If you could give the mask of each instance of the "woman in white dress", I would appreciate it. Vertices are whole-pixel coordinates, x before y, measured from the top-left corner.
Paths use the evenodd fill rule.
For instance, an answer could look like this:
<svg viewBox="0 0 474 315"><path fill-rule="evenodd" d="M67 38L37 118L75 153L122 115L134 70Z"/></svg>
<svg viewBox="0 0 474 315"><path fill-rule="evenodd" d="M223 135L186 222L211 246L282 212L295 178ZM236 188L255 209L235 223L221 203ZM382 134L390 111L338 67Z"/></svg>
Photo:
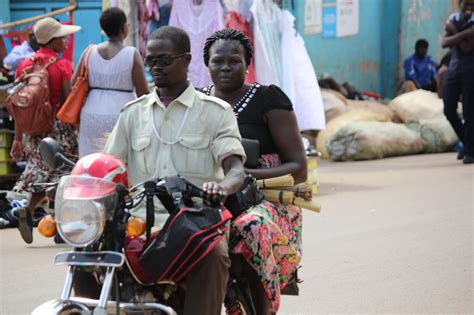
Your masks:
<svg viewBox="0 0 474 315"><path fill-rule="evenodd" d="M128 25L124 12L118 8L111 8L104 11L100 18L100 24L102 29L108 37L107 41L92 47L88 65L90 91L81 112L79 131L79 157L101 151L105 142L104 137L111 132L118 118L121 108L128 102L148 93L148 88L146 80L142 58L136 48L122 45L128 33ZM78 66L72 79L72 84L74 84L86 55L86 50L82 55Z"/></svg>

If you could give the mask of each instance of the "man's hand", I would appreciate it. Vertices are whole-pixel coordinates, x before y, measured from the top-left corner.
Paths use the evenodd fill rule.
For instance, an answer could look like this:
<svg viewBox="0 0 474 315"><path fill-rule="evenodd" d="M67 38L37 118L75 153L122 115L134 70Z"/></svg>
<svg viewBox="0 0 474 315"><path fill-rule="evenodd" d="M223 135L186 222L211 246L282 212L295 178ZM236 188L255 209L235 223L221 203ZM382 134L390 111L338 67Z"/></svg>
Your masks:
<svg viewBox="0 0 474 315"><path fill-rule="evenodd" d="M223 186L216 182L205 182L202 187L203 191L207 193L208 194L220 194L226 196L227 196L228 192L228 188Z"/></svg>
<svg viewBox="0 0 474 315"><path fill-rule="evenodd" d="M20 161L23 157L24 156L23 145L21 141L19 140L14 140L12 146L10 154L11 156L14 160L16 162Z"/></svg>
<svg viewBox="0 0 474 315"><path fill-rule="evenodd" d="M450 22L447 22L445 25L445 30L448 35L452 35L456 33L457 31L457 30L454 24Z"/></svg>
<svg viewBox="0 0 474 315"><path fill-rule="evenodd" d="M228 195L228 188L216 182L207 182L203 184L202 189L203 191L209 195L219 195L223 196L221 203L223 205Z"/></svg>

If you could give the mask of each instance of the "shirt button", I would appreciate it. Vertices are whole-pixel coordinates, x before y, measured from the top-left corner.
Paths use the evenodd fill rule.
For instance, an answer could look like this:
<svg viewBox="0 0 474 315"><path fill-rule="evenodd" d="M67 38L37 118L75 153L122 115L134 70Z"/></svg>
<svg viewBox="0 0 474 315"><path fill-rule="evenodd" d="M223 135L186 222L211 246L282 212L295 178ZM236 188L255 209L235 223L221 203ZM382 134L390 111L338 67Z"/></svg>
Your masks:
<svg viewBox="0 0 474 315"><path fill-rule="evenodd" d="M162 167L165 171L167 169L167 165L163 165L164 166Z"/></svg>

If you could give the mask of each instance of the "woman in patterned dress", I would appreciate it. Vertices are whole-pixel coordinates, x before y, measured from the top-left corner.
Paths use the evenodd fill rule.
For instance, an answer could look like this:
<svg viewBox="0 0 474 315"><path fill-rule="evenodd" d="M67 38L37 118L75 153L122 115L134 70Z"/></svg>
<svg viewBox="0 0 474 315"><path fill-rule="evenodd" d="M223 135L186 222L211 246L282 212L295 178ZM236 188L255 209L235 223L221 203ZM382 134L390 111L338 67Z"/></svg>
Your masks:
<svg viewBox="0 0 474 315"><path fill-rule="evenodd" d="M252 56L252 48L247 37L238 30L226 29L217 32L207 39L204 48L204 60L214 85L203 89L204 93L223 99L233 107L242 137L259 140L261 157L258 168L250 169L246 168L246 172L258 179L270 178L290 174L294 177L296 183L305 182L307 175L306 158L296 119L291 102L281 89L274 85L265 86L256 83L249 85L244 83L246 72ZM247 273L253 298L258 314L267 314L276 313L279 307L281 290L286 286L301 260L301 231L302 217L300 208L265 201L260 204L247 210L235 219L232 224L230 242L232 253L242 257Z"/></svg>

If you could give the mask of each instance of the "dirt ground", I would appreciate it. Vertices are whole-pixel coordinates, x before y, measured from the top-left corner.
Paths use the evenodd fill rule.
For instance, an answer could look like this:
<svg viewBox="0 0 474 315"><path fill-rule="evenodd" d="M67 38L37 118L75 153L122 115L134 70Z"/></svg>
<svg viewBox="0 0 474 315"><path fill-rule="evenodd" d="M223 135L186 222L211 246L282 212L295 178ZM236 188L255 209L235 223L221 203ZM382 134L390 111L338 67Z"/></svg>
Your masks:
<svg viewBox="0 0 474 315"><path fill-rule="evenodd" d="M361 162L336 163L325 161L319 162L320 193L315 197L323 206L322 213L304 212L303 244L304 254L300 276L304 281L300 286L300 297L283 296L279 314L365 313L370 314L446 313L457 314L473 314L473 257L474 165L464 165L455 159L455 153L432 155L420 155ZM54 254L68 249L63 245L54 245L51 239L43 239L37 233L33 244L27 245L22 242L16 230L0 230L0 314L27 314L43 301L59 297L63 283L65 268L52 265Z"/></svg>

